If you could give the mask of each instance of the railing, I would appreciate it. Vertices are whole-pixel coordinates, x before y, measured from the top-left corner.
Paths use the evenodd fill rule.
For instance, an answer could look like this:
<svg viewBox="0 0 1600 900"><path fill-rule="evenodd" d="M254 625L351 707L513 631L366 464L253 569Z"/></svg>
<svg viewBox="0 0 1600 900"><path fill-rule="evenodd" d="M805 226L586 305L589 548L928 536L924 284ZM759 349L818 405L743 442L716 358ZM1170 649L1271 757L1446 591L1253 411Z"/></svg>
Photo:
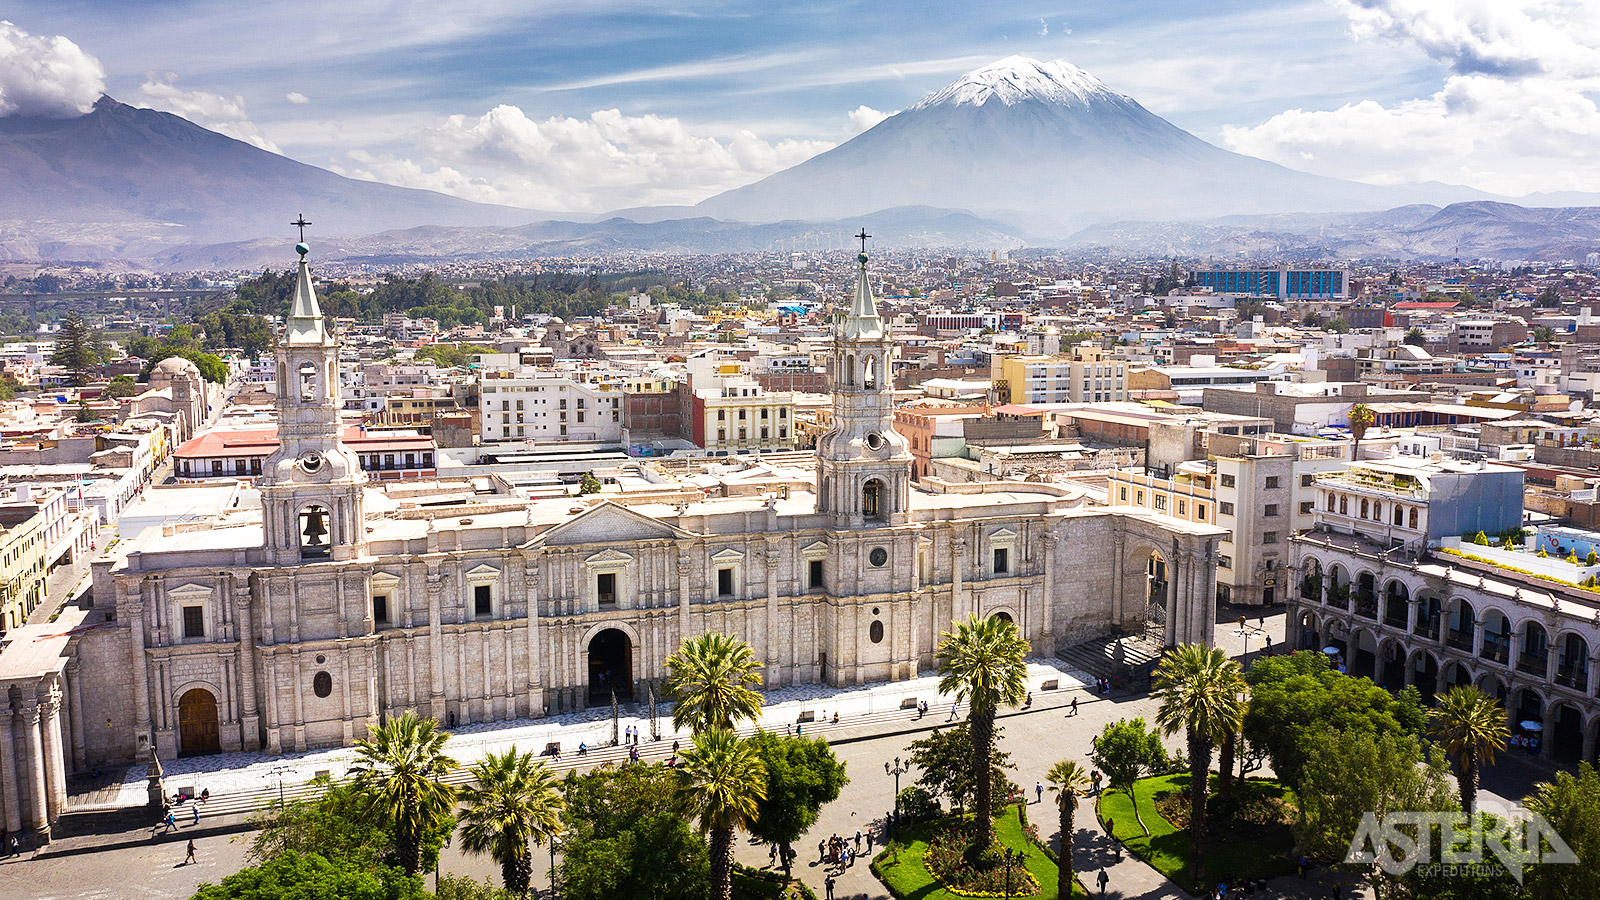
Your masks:
<svg viewBox="0 0 1600 900"><path fill-rule="evenodd" d="M1357 615L1371 619L1377 619L1377 602L1375 597L1368 595L1358 595L1356 602L1356 606L1355 611Z"/></svg>
<svg viewBox="0 0 1600 900"><path fill-rule="evenodd" d="M1448 631L1446 646L1456 649L1468 651L1472 649L1474 636L1472 632L1453 628Z"/></svg>
<svg viewBox="0 0 1600 900"><path fill-rule="evenodd" d="M1516 667L1519 671L1544 677L1548 671L1549 658L1547 654L1534 654L1524 653L1519 655L1519 660Z"/></svg>
<svg viewBox="0 0 1600 900"><path fill-rule="evenodd" d="M1566 687L1582 692L1587 692L1588 682L1588 673L1586 665L1563 664L1558 666L1555 681L1558 686Z"/></svg>
<svg viewBox="0 0 1600 900"><path fill-rule="evenodd" d="M1415 633L1429 640L1438 640L1440 628L1440 619L1436 616L1418 622Z"/></svg>
<svg viewBox="0 0 1600 900"><path fill-rule="evenodd" d="M1480 652L1480 657L1503 665L1509 663L1509 643L1502 643L1492 640L1486 636L1484 643Z"/></svg>
<svg viewBox="0 0 1600 900"><path fill-rule="evenodd" d="M1395 628L1404 629L1407 625L1408 614L1402 606L1399 616L1396 616L1392 608L1385 613L1384 624ZM1390 605L1391 607L1399 605L1391 601Z"/></svg>

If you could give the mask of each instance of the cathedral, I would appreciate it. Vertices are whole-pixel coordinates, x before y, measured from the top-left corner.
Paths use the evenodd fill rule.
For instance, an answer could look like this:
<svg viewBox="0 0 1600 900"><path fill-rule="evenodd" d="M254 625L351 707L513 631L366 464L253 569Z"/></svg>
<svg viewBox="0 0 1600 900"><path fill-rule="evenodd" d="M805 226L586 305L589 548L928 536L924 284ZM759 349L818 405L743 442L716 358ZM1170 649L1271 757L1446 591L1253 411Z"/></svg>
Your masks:
<svg viewBox="0 0 1600 900"><path fill-rule="evenodd" d="M912 484L908 443L893 428L890 331L878 314L862 253L851 308L836 321L828 370L833 428L817 442L814 479L758 495L655 483L647 490L547 499L473 490L467 481L382 486L369 482L355 455L341 443L336 337L323 317L301 243L296 297L276 354L279 449L265 461L259 486L219 518L149 528L94 564L94 609L62 651L75 678L64 720L72 768L114 761L229 751L289 752L351 743L388 718L410 710L452 725L523 719L659 695L667 658L684 638L710 631L733 633L753 645L769 687L811 683L841 686L911 678L930 669L941 633L969 614L1008 617L1042 655L1091 636L1156 627L1168 643L1210 641L1219 530L1132 508L1090 505L1086 491L1053 483Z"/></svg>

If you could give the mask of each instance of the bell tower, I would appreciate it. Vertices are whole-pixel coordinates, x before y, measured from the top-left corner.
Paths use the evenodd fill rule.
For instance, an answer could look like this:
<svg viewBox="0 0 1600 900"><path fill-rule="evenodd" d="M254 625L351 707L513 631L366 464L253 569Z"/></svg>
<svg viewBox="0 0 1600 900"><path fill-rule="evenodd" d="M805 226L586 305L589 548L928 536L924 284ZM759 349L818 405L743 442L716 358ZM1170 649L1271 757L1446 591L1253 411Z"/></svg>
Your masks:
<svg viewBox="0 0 1600 900"><path fill-rule="evenodd" d="M341 442L338 379L338 343L325 321L314 290L306 258L310 248L303 240L304 218L294 224L301 226L301 241L295 248L299 256L295 295L283 335L275 350L279 447L265 460L260 484L267 555L278 565L358 557L364 544L363 492L367 481L358 456Z"/></svg>
<svg viewBox="0 0 1600 900"><path fill-rule="evenodd" d="M818 511L831 514L834 528L857 528L878 524L902 524L908 520L911 455L905 438L895 432L890 363L892 344L889 333L876 309L867 274L866 240L870 237L864 230L856 236L863 243L858 259L858 278L851 309L835 325L833 347L827 368L831 388L833 420L831 428L817 443L818 485Z"/></svg>

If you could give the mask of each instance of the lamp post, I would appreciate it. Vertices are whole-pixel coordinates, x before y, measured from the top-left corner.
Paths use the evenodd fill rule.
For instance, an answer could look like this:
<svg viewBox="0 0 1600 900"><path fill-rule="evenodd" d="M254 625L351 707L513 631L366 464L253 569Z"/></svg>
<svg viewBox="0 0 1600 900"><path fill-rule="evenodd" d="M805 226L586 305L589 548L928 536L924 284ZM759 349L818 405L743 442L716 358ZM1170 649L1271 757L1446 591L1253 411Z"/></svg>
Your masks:
<svg viewBox="0 0 1600 900"><path fill-rule="evenodd" d="M909 760L903 765L900 757L895 757L892 768L888 761L884 765L886 775L893 775L895 783L894 811L890 820L890 838L894 837L898 821L899 811L898 807L899 801L899 779L901 775L909 772Z"/></svg>
<svg viewBox="0 0 1600 900"><path fill-rule="evenodd" d="M1011 872L1013 867L1022 865L1028 854L1015 851L1007 847L1002 850L1002 863L1005 869L1004 899L1010 900Z"/></svg>
<svg viewBox="0 0 1600 900"><path fill-rule="evenodd" d="M555 861L555 855L557 847L557 840L553 834L549 839L550 867L550 879L551 881L550 894L553 899L557 894L557 873Z"/></svg>
<svg viewBox="0 0 1600 900"><path fill-rule="evenodd" d="M269 773L277 778L280 796L280 805L284 804L284 788L283 781L284 775L293 771L292 767L287 765L280 764L270 767Z"/></svg>

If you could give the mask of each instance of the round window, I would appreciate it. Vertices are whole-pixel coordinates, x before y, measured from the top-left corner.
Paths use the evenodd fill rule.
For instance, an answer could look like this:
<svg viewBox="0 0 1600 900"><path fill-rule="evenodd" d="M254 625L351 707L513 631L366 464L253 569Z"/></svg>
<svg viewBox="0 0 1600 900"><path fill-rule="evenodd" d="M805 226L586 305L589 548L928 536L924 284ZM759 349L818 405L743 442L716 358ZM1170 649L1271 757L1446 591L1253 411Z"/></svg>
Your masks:
<svg viewBox="0 0 1600 900"><path fill-rule="evenodd" d="M323 654L318 654L315 659L315 662L319 665L326 663L326 658Z"/></svg>
<svg viewBox="0 0 1600 900"><path fill-rule="evenodd" d="M881 567L886 564L888 557L886 549L882 547L874 547L869 554L869 561L872 566L877 567Z"/></svg>
<svg viewBox="0 0 1600 900"><path fill-rule="evenodd" d="M869 630L869 638L874 643L881 643L884 637L884 628L882 622L876 620L871 623Z"/></svg>
<svg viewBox="0 0 1600 900"><path fill-rule="evenodd" d="M325 698L331 695L333 687L331 675L328 672L324 671L316 674L313 679L313 692L319 698Z"/></svg>
<svg viewBox="0 0 1600 900"><path fill-rule="evenodd" d="M881 434L874 432L868 434L865 439L866 446L869 450L874 451L881 449L884 443L884 439Z"/></svg>

